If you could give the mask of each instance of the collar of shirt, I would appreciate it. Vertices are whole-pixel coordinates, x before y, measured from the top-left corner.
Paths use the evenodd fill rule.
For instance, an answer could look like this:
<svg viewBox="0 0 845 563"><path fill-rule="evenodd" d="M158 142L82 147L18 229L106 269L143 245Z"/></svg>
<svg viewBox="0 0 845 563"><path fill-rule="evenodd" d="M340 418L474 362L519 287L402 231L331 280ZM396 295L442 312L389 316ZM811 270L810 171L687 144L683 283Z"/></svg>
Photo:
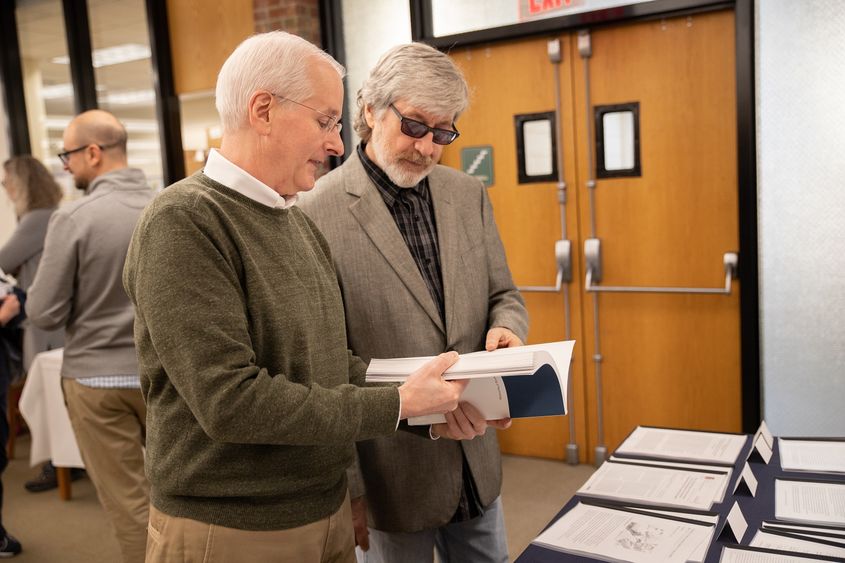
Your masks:
<svg viewBox="0 0 845 563"><path fill-rule="evenodd" d="M207 162L203 170L204 174L213 180L261 204L269 207L286 209L291 207L296 203L298 196L294 195L285 197L279 194L268 186L228 160L215 149L211 149Z"/></svg>
<svg viewBox="0 0 845 563"><path fill-rule="evenodd" d="M365 143L361 142L357 148L357 153L368 176L373 182L379 190L388 207L392 207L397 201L402 199L407 190L412 190L422 197L427 183L427 177L422 179L418 184L410 188L405 188L397 186L377 164L369 158L365 150Z"/></svg>

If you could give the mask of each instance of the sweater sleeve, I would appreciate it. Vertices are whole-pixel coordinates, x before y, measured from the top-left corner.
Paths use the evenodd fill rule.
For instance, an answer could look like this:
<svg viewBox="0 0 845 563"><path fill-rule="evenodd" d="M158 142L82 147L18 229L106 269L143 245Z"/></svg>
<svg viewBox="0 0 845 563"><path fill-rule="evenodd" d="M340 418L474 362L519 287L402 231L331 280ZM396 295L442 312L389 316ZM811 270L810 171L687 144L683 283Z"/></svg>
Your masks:
<svg viewBox="0 0 845 563"><path fill-rule="evenodd" d="M79 240L78 231L72 217L64 213L57 212L52 215L44 244L44 249L35 279L28 291L26 306L26 313L31 323L45 330L54 330L64 326L69 318L73 307L74 287L76 277L78 255L77 248Z"/></svg>
<svg viewBox="0 0 845 563"><path fill-rule="evenodd" d="M150 395L163 386L172 385L205 433L214 440L232 443L301 445L341 444L394 433L400 400L396 388L364 389L350 383L327 389L313 382L298 384L282 373L271 374L266 367L257 365L248 327L245 293L241 286L237 268L221 242L211 236L199 211L181 205L153 205L135 231L124 271L124 285L136 307L136 342L142 371L160 379L150 382ZM363 374L363 361L350 355L348 365L356 383Z"/></svg>
<svg viewBox="0 0 845 563"><path fill-rule="evenodd" d="M15 276L19 267L41 251L43 242L35 225L28 214L23 216L9 239L0 249L0 269Z"/></svg>

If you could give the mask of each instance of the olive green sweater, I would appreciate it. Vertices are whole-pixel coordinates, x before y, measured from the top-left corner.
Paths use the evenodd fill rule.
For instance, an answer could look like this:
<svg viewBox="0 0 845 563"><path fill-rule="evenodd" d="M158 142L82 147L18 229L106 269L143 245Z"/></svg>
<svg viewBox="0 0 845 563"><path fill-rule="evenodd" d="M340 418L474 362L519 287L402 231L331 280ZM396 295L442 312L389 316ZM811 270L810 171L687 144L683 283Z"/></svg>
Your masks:
<svg viewBox="0 0 845 563"><path fill-rule="evenodd" d="M346 492L345 470L353 458L353 442L394 433L399 413L399 397L396 387L362 388L366 365L348 352L342 301L325 239L298 208L278 209L268 208L198 173L164 190L146 209L134 233L124 272L124 285L136 308L135 334L142 389L147 406L146 471L151 484L151 503L167 514L240 529L271 530L297 527L326 517L338 509Z"/></svg>

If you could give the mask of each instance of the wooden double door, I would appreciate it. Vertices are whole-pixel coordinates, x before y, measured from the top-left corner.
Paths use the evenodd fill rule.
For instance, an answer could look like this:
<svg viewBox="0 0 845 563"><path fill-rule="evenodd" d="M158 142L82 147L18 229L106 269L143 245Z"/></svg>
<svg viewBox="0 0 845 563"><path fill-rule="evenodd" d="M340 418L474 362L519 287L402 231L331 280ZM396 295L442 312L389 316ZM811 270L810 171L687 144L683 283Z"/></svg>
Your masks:
<svg viewBox="0 0 845 563"><path fill-rule="evenodd" d="M572 365L571 422L563 417L519 421L500 435L503 451L515 454L564 459L568 443L577 445L581 462L592 462L603 445L611 452L637 424L740 432L741 408L739 281L732 281L729 294L606 292L587 291L585 241L601 241L601 287L716 288L725 286L724 256L739 247L734 13L728 10L677 18L624 24L589 30L590 57L581 55L578 32L454 49L450 54L466 75L472 91L470 108L457 122L462 136L444 152L443 163L460 168L462 148L492 145L494 174L489 192L515 281L518 286L554 286L556 277L555 242L562 238L559 182L519 183L515 116L555 111L557 89L560 102L558 143L565 185L565 238L571 242L571 280L557 292L524 292L531 320L529 342L562 340L567 333L564 293L569 301L568 334L577 341ZM596 108L631 103L638 106L639 175L605 178L596 176ZM557 39L561 47L560 63L550 62L547 41Z"/></svg>

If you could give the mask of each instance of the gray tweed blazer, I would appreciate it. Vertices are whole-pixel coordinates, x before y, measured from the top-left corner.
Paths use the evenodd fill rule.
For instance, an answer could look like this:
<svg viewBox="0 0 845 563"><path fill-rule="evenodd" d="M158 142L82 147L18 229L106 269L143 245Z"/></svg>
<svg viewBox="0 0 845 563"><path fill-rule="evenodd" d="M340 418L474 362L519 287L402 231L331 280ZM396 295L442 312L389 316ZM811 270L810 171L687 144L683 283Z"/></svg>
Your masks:
<svg viewBox="0 0 845 563"><path fill-rule="evenodd" d="M486 189L477 179L440 165L429 176L438 234L445 300L445 324L387 207L365 171L356 152L342 166L320 179L312 193L302 194L299 205L323 232L329 242L344 300L349 346L362 359L434 355L451 349L463 353L483 349L488 328L504 325L525 341L529 322L523 300L512 281ZM486 506L501 493L501 461L495 430L471 441L430 440L420 427L417 432L399 431L394 436L357 443L360 471L368 501L370 525L387 532L410 532L437 527L448 522L456 510L462 486L461 449L465 454L482 503ZM350 485L352 497L365 493L352 470Z"/></svg>

